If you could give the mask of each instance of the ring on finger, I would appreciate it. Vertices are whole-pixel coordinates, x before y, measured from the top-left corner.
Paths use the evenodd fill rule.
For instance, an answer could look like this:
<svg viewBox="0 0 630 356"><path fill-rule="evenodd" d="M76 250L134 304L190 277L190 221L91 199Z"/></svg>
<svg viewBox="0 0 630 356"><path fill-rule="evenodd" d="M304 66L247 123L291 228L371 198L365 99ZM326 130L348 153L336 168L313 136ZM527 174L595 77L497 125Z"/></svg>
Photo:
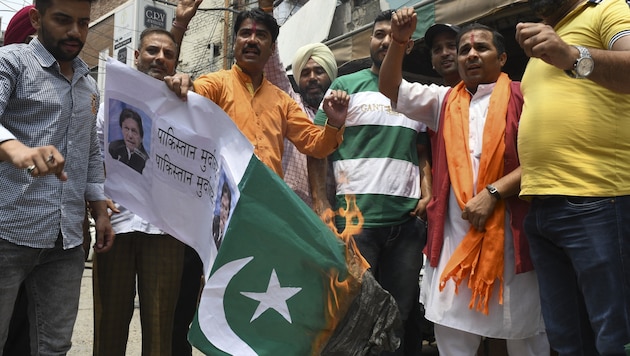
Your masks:
<svg viewBox="0 0 630 356"><path fill-rule="evenodd" d="M35 165L31 165L27 167L27 172L28 174L32 174L33 172L37 167Z"/></svg>

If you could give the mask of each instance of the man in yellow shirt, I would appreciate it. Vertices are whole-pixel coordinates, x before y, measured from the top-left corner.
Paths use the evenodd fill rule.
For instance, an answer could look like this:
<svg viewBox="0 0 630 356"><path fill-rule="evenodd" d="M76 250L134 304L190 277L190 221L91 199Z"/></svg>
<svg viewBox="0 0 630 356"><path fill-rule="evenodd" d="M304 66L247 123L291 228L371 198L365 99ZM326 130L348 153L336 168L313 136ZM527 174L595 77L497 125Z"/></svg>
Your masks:
<svg viewBox="0 0 630 356"><path fill-rule="evenodd" d="M341 142L349 98L344 91L335 91L324 99L323 104L329 119L326 126L322 129L313 124L295 101L265 78L263 68L276 47L276 40L279 33L279 27L273 16L259 9L242 11L235 20L234 31L235 36L234 53L236 63L231 69L203 75L192 84L189 75L181 74L165 78L167 85L184 100L189 89L210 99L225 111L254 146L254 151L258 158L281 177L283 177L281 161L285 137L291 141L300 152L318 158L322 158L333 152Z"/></svg>
<svg viewBox="0 0 630 356"><path fill-rule="evenodd" d="M532 200L530 211L524 223L533 262L538 274L544 320L551 346L561 355L624 355L624 345L630 343L630 213L630 102L630 10L625 0L529 0L532 9L543 19L543 23L521 23L517 25L516 38L530 59L524 74L521 85L524 101L518 137L518 151L522 169L521 196Z"/></svg>

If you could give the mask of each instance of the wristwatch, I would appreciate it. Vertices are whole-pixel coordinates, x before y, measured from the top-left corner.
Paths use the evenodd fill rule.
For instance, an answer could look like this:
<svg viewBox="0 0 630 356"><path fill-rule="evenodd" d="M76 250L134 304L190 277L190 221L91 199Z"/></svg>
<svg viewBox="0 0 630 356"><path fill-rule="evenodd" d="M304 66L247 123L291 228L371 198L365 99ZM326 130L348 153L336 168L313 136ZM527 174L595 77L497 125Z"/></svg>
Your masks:
<svg viewBox="0 0 630 356"><path fill-rule="evenodd" d="M486 189L495 199L499 200L503 199L502 198L496 187L495 188L492 184L488 184L486 187Z"/></svg>
<svg viewBox="0 0 630 356"><path fill-rule="evenodd" d="M573 69L565 70L566 74L572 78L581 79L588 77L592 72L594 68L594 61L592 58L588 49L582 46L574 46L579 52L579 56L573 65Z"/></svg>

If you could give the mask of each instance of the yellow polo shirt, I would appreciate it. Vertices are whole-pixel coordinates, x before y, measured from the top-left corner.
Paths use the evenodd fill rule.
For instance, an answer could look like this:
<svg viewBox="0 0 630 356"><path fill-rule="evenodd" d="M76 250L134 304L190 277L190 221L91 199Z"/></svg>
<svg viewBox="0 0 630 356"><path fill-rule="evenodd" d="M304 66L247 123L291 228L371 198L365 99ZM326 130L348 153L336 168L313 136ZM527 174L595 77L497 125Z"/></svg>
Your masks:
<svg viewBox="0 0 630 356"><path fill-rule="evenodd" d="M617 196L630 194L630 95L617 93L604 88L590 80L570 78L565 72L539 59L531 58L528 64L521 85L524 101L518 136L518 151L522 169L521 196L550 195L589 196ZM630 9L624 0L605 0L597 6L585 3L581 5L561 21L554 29L567 44L596 48L608 49L619 35L627 34L630 29Z"/></svg>

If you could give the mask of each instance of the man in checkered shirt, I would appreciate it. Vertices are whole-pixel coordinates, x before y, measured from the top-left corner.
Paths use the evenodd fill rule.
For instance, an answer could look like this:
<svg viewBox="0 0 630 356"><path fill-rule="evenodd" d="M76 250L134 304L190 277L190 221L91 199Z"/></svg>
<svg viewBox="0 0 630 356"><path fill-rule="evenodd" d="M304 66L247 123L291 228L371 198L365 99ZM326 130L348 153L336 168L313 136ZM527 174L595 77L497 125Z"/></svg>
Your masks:
<svg viewBox="0 0 630 356"><path fill-rule="evenodd" d="M95 121L98 105L98 93L95 81L90 77L87 65L77 57L87 37L92 0L37 0L28 15L39 36L28 44L16 44L0 48L0 192L0 316L0 351L4 345L16 297L21 284L26 283L31 329L31 351L35 354L66 354L70 348L72 332L78 309L82 273L84 268L83 233L82 225L85 212L85 201L89 202L96 222L97 240L94 250L98 253L109 251L115 238L107 212L103 186L104 174L95 128Z"/></svg>

